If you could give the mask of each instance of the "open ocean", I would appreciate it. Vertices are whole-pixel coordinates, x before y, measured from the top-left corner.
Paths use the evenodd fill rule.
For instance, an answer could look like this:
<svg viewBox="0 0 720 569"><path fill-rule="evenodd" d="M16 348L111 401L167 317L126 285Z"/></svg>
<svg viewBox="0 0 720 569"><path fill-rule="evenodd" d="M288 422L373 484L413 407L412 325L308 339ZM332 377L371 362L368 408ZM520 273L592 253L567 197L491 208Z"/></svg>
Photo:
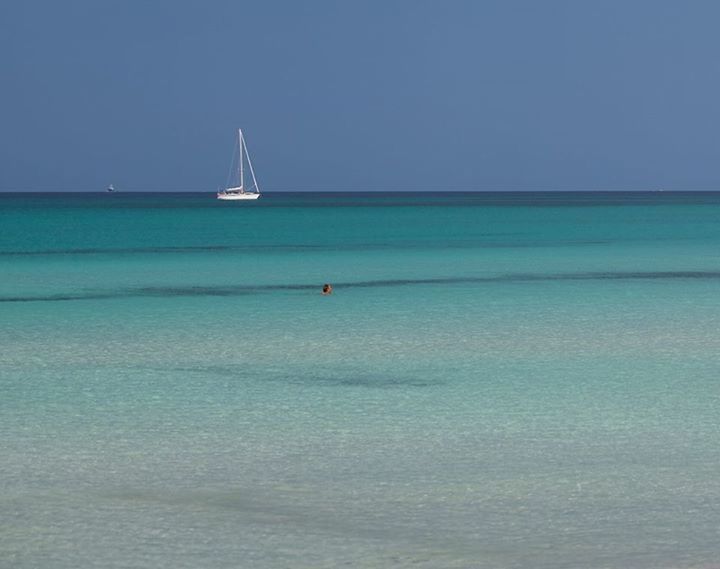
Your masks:
<svg viewBox="0 0 720 569"><path fill-rule="evenodd" d="M720 193L567 193L329 194L266 194L256 203L219 202L210 194L0 194L0 567L9 569L146 568L361 568L720 569ZM335 285L332 297L319 294L324 282Z"/></svg>

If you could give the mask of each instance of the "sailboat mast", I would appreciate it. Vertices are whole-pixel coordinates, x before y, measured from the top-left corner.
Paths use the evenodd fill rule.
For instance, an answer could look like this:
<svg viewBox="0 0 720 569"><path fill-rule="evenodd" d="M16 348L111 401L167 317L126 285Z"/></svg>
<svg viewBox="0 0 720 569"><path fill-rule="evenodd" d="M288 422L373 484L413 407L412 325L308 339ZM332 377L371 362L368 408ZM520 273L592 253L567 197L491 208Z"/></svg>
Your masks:
<svg viewBox="0 0 720 569"><path fill-rule="evenodd" d="M244 189L243 172L243 147L244 141L241 129L238 129L239 143L239 167L240 187Z"/></svg>

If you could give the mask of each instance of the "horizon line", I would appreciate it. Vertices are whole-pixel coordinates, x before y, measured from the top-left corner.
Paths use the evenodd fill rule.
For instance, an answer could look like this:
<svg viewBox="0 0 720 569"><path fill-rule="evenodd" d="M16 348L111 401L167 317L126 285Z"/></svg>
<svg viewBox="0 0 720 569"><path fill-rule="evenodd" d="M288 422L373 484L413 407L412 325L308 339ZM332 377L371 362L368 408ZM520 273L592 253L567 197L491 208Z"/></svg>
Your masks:
<svg viewBox="0 0 720 569"><path fill-rule="evenodd" d="M570 192L604 193L613 192L662 193L695 192L720 192L720 188L714 189L709 188L703 189L688 188L684 189L626 188L617 189L603 188L578 188L572 189L550 188L513 189L499 188L501 189L470 189L420 190L390 189L358 190L350 189L336 190L324 189L264 190L260 193L385 193L501 193L526 193L549 192L565 193ZM113 192L96 189L75 189L71 190L59 189L48 189L19 188L15 189L0 189L0 193L42 193L47 194L58 193L92 193L96 194L117 193L161 193L170 194L193 193L216 194L218 190L192 189L176 189L170 190L141 188L125 189L117 189Z"/></svg>

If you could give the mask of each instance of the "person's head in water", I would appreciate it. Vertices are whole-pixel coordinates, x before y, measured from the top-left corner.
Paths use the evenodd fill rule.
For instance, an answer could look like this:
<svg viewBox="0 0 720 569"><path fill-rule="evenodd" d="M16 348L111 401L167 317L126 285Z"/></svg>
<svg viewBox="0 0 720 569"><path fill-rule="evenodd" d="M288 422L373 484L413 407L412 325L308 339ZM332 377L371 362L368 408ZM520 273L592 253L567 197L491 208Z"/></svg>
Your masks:
<svg viewBox="0 0 720 569"><path fill-rule="evenodd" d="M322 288L322 293L323 295L327 295L332 294L332 285L325 283Z"/></svg>

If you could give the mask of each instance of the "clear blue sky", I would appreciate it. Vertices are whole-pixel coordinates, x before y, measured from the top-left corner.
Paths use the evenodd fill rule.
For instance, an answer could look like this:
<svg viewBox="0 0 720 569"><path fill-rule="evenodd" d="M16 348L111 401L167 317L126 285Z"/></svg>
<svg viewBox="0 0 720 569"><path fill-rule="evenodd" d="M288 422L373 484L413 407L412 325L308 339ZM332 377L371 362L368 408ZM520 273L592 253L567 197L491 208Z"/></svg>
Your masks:
<svg viewBox="0 0 720 569"><path fill-rule="evenodd" d="M243 126L262 189L272 190L619 189L720 189L720 3L712 0L520 0L234 1L62 1L4 0L0 5L0 190L99 190L111 182L121 189L212 190L225 182L237 126Z"/></svg>

